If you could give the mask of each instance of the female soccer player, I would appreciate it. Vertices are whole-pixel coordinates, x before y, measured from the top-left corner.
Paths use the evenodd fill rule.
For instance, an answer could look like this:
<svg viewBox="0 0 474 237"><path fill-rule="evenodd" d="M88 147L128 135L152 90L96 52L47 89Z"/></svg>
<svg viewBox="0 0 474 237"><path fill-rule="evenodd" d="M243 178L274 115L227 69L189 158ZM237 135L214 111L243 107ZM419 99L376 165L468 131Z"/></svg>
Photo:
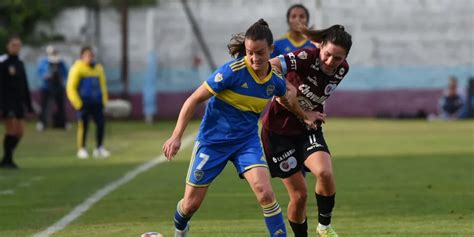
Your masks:
<svg viewBox="0 0 474 237"><path fill-rule="evenodd" d="M89 157L88 151L86 149L86 141L89 121L89 117L92 116L96 124L96 137L97 147L93 152L93 156L97 158L105 158L110 156L110 152L103 147L103 142L105 126L104 109L108 101L108 93L105 75L102 65L95 62L94 58L94 54L91 47L82 47L80 55L80 59L75 62L71 68L68 77L66 88L68 98L73 106L78 112L78 119L77 142L78 149L77 156L80 159L85 159Z"/></svg>
<svg viewBox="0 0 474 237"><path fill-rule="evenodd" d="M315 48L315 45L303 34L297 29L300 24L307 26L309 22L309 11L304 5L300 4L293 4L287 11L286 17L289 28L288 32L281 38L275 41L274 46L275 47L271 57L277 57L278 55L285 54L298 49L307 48Z"/></svg>
<svg viewBox="0 0 474 237"><path fill-rule="evenodd" d="M14 36L8 40L7 47L8 54L0 56L0 112L5 120L5 130L6 132L3 145L4 149L4 155L0 164L0 168L13 169L19 168L13 160L13 153L23 134L24 130L24 126L25 106L28 113L33 113L32 103L25 70L23 62L19 58L19 54L21 50L22 43L20 37Z"/></svg>
<svg viewBox="0 0 474 237"><path fill-rule="evenodd" d="M285 80L273 71L268 61L272 50L273 37L268 25L262 18L246 31L245 36L239 35L234 36L229 45L229 53L237 59L223 65L212 74L186 101L181 109L177 123L172 135L163 146L164 155L170 160L174 157L180 148L182 135L197 106L210 98L195 144L187 176L184 197L178 203L174 218L175 226L175 236L185 236L189 229L189 221L192 216L199 208L212 181L221 173L228 161L233 163L240 177L247 180L263 210L265 220L270 236L286 236L286 230L280 207L275 198L270 182L270 178L258 135L258 118L269 100L274 96L279 96L281 101L292 110L298 103L290 103L285 96L289 96L291 88L286 92ZM312 121L306 120L310 125Z"/></svg>
<svg viewBox="0 0 474 237"><path fill-rule="evenodd" d="M349 66L346 59L352 44L351 35L345 31L343 26L335 25L327 29L314 31L302 26L301 31L312 41L320 44L320 49L302 49L271 59L272 65L281 71L283 75L292 72L298 75L294 77L287 77L287 81L297 88L297 99L300 105L306 111L317 111L319 115L319 120L316 125L316 129L303 123L293 114L276 101L272 101L270 108L263 118L262 142L272 177L281 177L291 199L288 205L288 217L295 236L307 236L306 209L306 203L307 189L304 175L302 171L303 167L309 170L317 180L315 191L318 209L318 216L319 224L317 228L319 236L329 236L333 237L337 235L331 227L331 215L335 200L335 183L329 149L324 139L321 125L327 115L323 113L324 101L328 98L348 72Z"/></svg>

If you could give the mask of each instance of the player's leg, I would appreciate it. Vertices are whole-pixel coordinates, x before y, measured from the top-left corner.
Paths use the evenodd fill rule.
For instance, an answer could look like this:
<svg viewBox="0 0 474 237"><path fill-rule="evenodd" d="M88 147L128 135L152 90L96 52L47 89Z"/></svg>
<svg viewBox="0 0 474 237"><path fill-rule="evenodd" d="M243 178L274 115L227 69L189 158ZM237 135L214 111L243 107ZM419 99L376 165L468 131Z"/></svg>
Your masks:
<svg viewBox="0 0 474 237"><path fill-rule="evenodd" d="M174 217L175 229L175 236L177 237L186 236L186 234L189 230L189 221L194 213L198 210L201 205L209 186L212 182L222 171L226 165L229 154L234 148L230 147L210 145L201 145L199 141L195 141L193 151L188 170L186 181L187 184L185 190L184 197L178 202Z"/></svg>
<svg viewBox="0 0 474 237"><path fill-rule="evenodd" d="M15 169L19 167L14 163L13 158L13 153L16 147L20 140L24 130L22 126L24 126L22 120L15 117L10 117L5 120L5 129L6 133L4 139L3 145L4 151L4 155L1 164L2 167L7 168L11 168Z"/></svg>
<svg viewBox="0 0 474 237"><path fill-rule="evenodd" d="M181 236L185 236L186 232L190 229L188 223L194 213L198 210L202 203L205 197L208 187L194 187L188 184L187 184L185 188L184 198L180 200L177 205L174 217L174 222L176 230L174 235L177 237Z"/></svg>
<svg viewBox="0 0 474 237"><path fill-rule="evenodd" d="M245 178L249 184L263 210L263 213L270 236L287 236L286 229L280 206L275 197L270 180L270 176L260 143L260 137L256 136L254 138L246 140L248 141L241 145L234 155L232 161L238 172L241 178Z"/></svg>
<svg viewBox="0 0 474 237"><path fill-rule="evenodd" d="M274 133L267 129L263 128L261 133L261 137L267 163L272 177L277 177L281 178L289 194L290 198L287 209L289 223L293 232L296 237L307 237L306 206L307 189L302 171L303 157L298 151L297 142L298 138L294 137L284 136Z"/></svg>
<svg viewBox="0 0 474 237"><path fill-rule="evenodd" d="M77 122L77 149L78 147L77 157L81 159L87 159L89 155L86 149L87 134L89 125L89 114L90 116L89 109L85 104L81 110L77 112L78 121Z"/></svg>
<svg viewBox="0 0 474 237"><path fill-rule="evenodd" d="M268 173L268 169L264 167L254 167L249 170L243 174L245 178L248 182L252 190L255 194L257 199L263 210L263 214L265 218L266 225L271 237L276 236L286 236L286 229L280 207L276 199L270 183L270 177Z"/></svg>
<svg viewBox="0 0 474 237"><path fill-rule="evenodd" d="M39 118L40 120L37 125L37 130L40 131L44 130L46 128L47 124L47 115L49 111L48 105L49 103L49 90L47 89L42 89L41 92L41 103L41 110Z"/></svg>
<svg viewBox="0 0 474 237"><path fill-rule="evenodd" d="M302 172L297 172L289 177L282 179L284 185L288 192L290 200L289 200L287 213L289 222L292 229L294 233L295 237L308 237L308 230L306 210L307 190L306 181L304 176Z"/></svg>
<svg viewBox="0 0 474 237"><path fill-rule="evenodd" d="M97 105L94 105L91 110L92 110L92 114L94 121L96 125L96 148L93 153L94 157L100 157L105 158L109 156L110 156L110 152L103 147L103 142L105 130L105 120L103 108L101 104Z"/></svg>
<svg viewBox="0 0 474 237"><path fill-rule="evenodd" d="M337 235L330 226L331 222L332 211L334 207L335 203L335 191L336 193L335 181L333 173L331 158L329 153L324 151L317 151L309 156L305 161L305 165L317 179L315 190L315 194L318 208L318 222L319 220L318 231L321 236L337 236Z"/></svg>

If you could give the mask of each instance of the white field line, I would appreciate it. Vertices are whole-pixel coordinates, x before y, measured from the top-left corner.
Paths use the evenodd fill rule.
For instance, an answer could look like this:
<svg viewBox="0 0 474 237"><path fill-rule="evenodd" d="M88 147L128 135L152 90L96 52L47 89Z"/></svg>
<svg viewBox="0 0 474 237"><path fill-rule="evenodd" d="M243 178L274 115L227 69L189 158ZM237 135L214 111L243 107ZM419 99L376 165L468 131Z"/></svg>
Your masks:
<svg viewBox="0 0 474 237"><path fill-rule="evenodd" d="M108 184L94 193L65 216L55 223L44 230L33 235L35 237L48 237L61 230L65 228L65 227L83 214L104 197L119 187L134 179L138 175L142 173L147 171L155 166L160 164L166 161L165 155L161 154L160 156L153 159L146 163L141 165L130 171L120 178ZM190 145L194 140L196 134L191 134L184 138L180 148L184 148Z"/></svg>

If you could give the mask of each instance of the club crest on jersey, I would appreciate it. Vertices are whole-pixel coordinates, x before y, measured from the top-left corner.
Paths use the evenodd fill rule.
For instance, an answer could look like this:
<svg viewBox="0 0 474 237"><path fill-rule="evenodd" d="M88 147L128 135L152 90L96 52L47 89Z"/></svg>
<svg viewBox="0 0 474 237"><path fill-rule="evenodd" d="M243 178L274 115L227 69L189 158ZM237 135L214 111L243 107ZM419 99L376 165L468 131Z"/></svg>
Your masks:
<svg viewBox="0 0 474 237"><path fill-rule="evenodd" d="M9 74L12 76L16 75L16 68L12 65L11 64L8 68Z"/></svg>
<svg viewBox="0 0 474 237"><path fill-rule="evenodd" d="M266 88L266 94L269 96L274 95L275 87L274 85L268 85Z"/></svg>
<svg viewBox="0 0 474 237"><path fill-rule="evenodd" d="M298 53L297 57L303 60L306 60L307 58L307 53L304 51L300 51L302 52Z"/></svg>
<svg viewBox="0 0 474 237"><path fill-rule="evenodd" d="M328 84L325 88L324 93L327 95L329 95L336 90L337 84Z"/></svg>
<svg viewBox="0 0 474 237"><path fill-rule="evenodd" d="M216 82L219 82L223 80L223 75L221 73L217 73L214 78L215 83Z"/></svg>
<svg viewBox="0 0 474 237"><path fill-rule="evenodd" d="M283 172L287 172L294 168L296 168L297 164L297 161L295 157L291 156L286 160L280 163L280 168Z"/></svg>
<svg viewBox="0 0 474 237"><path fill-rule="evenodd" d="M204 174L204 171L200 170L195 170L194 175L195 179L198 181L199 181L203 178Z"/></svg>

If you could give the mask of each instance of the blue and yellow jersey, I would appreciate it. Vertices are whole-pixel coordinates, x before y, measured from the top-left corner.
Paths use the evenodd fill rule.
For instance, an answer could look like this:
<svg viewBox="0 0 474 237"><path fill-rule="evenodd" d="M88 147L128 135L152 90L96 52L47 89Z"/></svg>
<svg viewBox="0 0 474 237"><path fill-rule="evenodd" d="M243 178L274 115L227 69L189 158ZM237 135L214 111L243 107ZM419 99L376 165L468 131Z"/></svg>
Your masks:
<svg viewBox="0 0 474 237"><path fill-rule="evenodd" d="M73 65L70 70L67 81L67 96L71 103L75 109L81 109L84 104L97 104L102 103L105 108L108 101L108 94L105 75L104 70L101 64L88 65L81 60L77 60Z"/></svg>
<svg viewBox="0 0 474 237"><path fill-rule="evenodd" d="M252 136L258 136L258 120L268 101L274 96L283 96L286 92L286 87L285 82L280 75L272 71L263 79L259 79L247 61L247 57L242 57L225 64L215 71L207 80L204 85L214 96L209 100L204 117L201 124L198 139L201 143L215 143L236 142L241 141Z"/></svg>
<svg viewBox="0 0 474 237"><path fill-rule="evenodd" d="M274 50L272 53L271 58L276 57L280 55L283 55L296 50L298 49L307 48L315 48L315 47L314 43L313 45L310 40L308 40L301 42L297 42L290 37L289 33L286 33L283 37L279 39L274 42Z"/></svg>

